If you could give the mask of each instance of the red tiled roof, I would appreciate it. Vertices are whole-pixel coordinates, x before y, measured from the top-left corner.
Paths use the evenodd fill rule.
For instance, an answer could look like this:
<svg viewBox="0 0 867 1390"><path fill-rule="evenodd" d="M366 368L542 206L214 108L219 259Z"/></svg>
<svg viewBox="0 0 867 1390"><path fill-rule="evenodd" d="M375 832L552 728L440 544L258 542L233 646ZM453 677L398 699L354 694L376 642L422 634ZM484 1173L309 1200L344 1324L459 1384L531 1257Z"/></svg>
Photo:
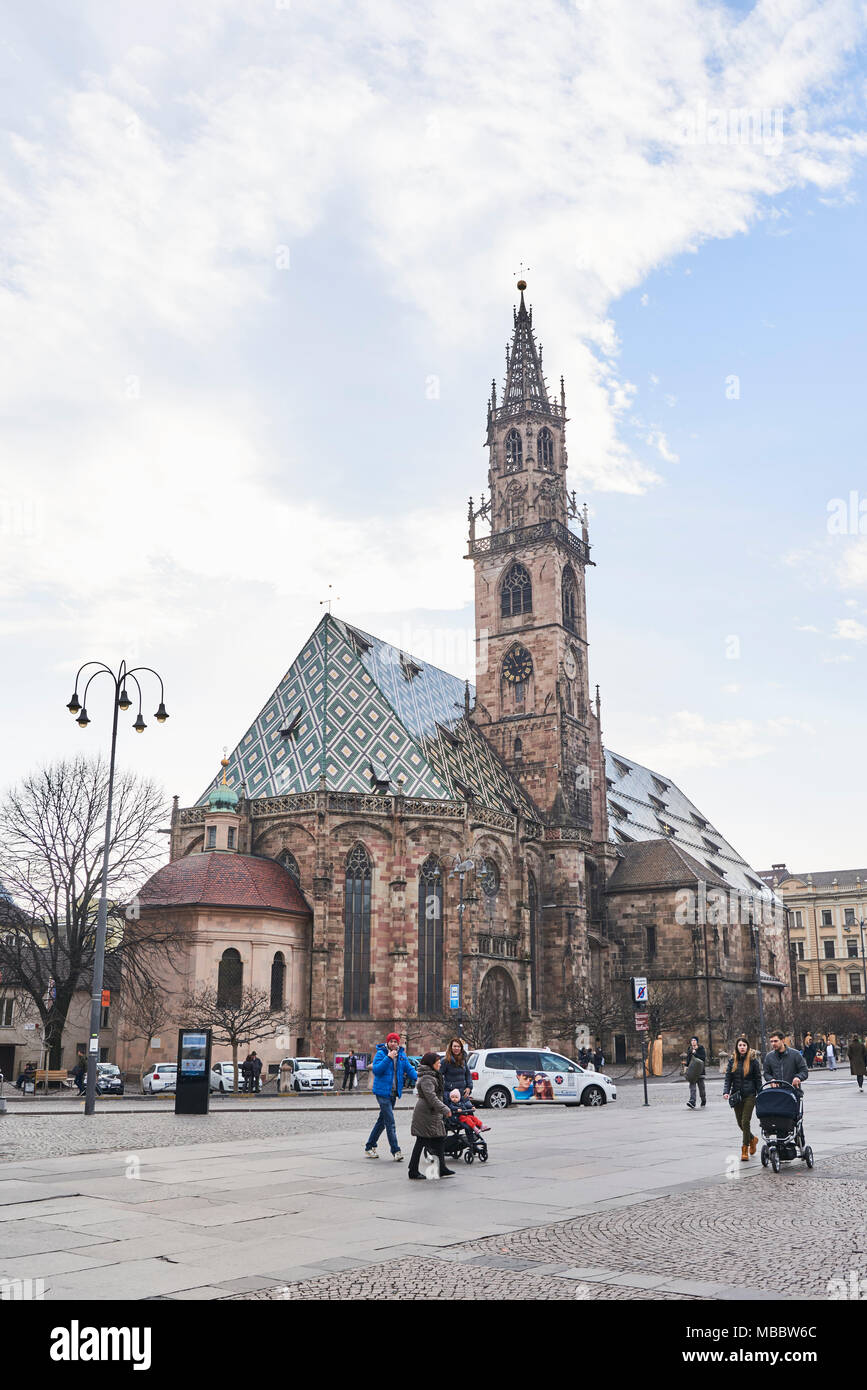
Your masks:
<svg viewBox="0 0 867 1390"><path fill-rule="evenodd" d="M245 908L309 915L310 909L292 876L276 861L261 857L216 851L195 853L171 862L160 869L148 880L138 895L143 908L193 905Z"/></svg>

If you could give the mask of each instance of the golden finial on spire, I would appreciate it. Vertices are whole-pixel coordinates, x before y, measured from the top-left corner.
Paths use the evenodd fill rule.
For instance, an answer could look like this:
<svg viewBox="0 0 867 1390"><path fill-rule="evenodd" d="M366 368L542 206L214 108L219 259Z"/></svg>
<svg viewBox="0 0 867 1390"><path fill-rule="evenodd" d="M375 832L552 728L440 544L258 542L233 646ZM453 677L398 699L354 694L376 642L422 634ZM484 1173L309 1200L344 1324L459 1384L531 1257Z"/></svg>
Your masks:
<svg viewBox="0 0 867 1390"><path fill-rule="evenodd" d="M227 756L227 746L224 746L223 751L223 757L221 761L221 765L223 769L222 778L222 785L227 785L226 770L229 764Z"/></svg>

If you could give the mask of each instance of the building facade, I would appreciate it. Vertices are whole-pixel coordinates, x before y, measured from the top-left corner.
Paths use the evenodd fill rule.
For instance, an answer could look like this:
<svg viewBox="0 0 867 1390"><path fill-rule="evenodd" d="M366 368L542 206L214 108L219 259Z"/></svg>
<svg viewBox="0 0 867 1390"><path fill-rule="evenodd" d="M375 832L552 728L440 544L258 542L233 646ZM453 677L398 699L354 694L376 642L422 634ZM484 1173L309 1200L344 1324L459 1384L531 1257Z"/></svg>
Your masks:
<svg viewBox="0 0 867 1390"><path fill-rule="evenodd" d="M845 869L834 871L792 872L781 862L761 874L782 900L785 908L796 1002L807 1026L830 1029L825 1016L833 1005L846 1004L864 1008L867 973L867 869ZM853 1026L858 1024L857 1014L853 1013Z"/></svg>
<svg viewBox="0 0 867 1390"><path fill-rule="evenodd" d="M556 400L546 382L521 281L502 398L494 384L487 407L487 487L477 505L470 499L467 556L475 571L476 677L474 686L327 613L197 805L173 808L169 863L142 891L142 911L184 911L203 944L190 958L191 977L216 979L225 950L241 956L243 980L263 986L274 957L291 947L293 1007L308 1019L300 1040L317 1052L364 1051L394 1027L417 1052L438 1044L455 1026L457 989L465 1032L479 1041L540 1044L582 990L617 991L630 973L651 974L655 953L694 990L700 1019L724 1032L726 988L755 992L755 976L741 949L703 948L697 972L694 927L676 920L684 876L697 885L704 875L760 907L775 903L774 894L669 779L603 749L599 690L591 696L586 587L591 558L587 518L567 489L566 400L562 379ZM251 866L266 859L298 895L291 923L267 928L243 904L189 899L192 889L172 877L187 858L198 866L190 879L198 884L211 860ZM648 841L681 846L676 883L667 856L644 856L639 877L624 868ZM273 1066L283 1046L276 1038L256 1049ZM784 989L786 953L767 978ZM623 1023L617 1050L634 1043Z"/></svg>

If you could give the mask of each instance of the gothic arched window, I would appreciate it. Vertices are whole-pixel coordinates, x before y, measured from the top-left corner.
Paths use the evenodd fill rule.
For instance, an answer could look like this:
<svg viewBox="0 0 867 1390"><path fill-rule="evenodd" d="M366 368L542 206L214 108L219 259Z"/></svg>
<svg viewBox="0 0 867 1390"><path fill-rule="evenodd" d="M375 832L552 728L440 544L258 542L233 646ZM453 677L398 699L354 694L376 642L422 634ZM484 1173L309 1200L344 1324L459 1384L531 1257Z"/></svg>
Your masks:
<svg viewBox="0 0 867 1390"><path fill-rule="evenodd" d="M544 428L540 430L538 438L538 461L540 468L548 469L552 469L554 465L554 442L550 429Z"/></svg>
<svg viewBox="0 0 867 1390"><path fill-rule="evenodd" d="M509 528L522 526L524 519L524 492L514 483L509 486L505 495L503 506L505 526Z"/></svg>
<svg viewBox="0 0 867 1390"><path fill-rule="evenodd" d="M537 974L538 892L534 874L528 873L529 938L530 970L530 1006L533 1011L537 1008Z"/></svg>
<svg viewBox="0 0 867 1390"><path fill-rule="evenodd" d="M513 754L514 761L519 762L523 760L523 747L522 740L519 736L514 739Z"/></svg>
<svg viewBox="0 0 867 1390"><path fill-rule="evenodd" d="M512 565L506 574L501 587L501 616L508 617L532 611L532 585L530 575L524 566L516 563Z"/></svg>
<svg viewBox="0 0 867 1390"><path fill-rule="evenodd" d="M280 1012L284 1009L285 997L285 960L282 952L277 952L273 959L271 970L270 1012Z"/></svg>
<svg viewBox="0 0 867 1390"><path fill-rule="evenodd" d="M292 853L288 850L283 850L278 857L278 861L300 887L300 870L297 861Z"/></svg>
<svg viewBox="0 0 867 1390"><path fill-rule="evenodd" d="M218 969L218 978L217 1001L219 1007L232 1008L239 1008L241 1003L243 980L243 968L240 953L234 948L227 948L222 955Z"/></svg>
<svg viewBox="0 0 867 1390"><path fill-rule="evenodd" d="M523 446L520 434L516 429L512 428L505 437L505 458L506 472L511 473L521 471L523 464Z"/></svg>
<svg viewBox="0 0 867 1390"><path fill-rule="evenodd" d="M418 1011L421 1016L436 1016L442 1012L443 1004L443 888L441 868L435 855L431 854L420 868L419 875L418 911L419 952L418 971Z"/></svg>
<svg viewBox="0 0 867 1390"><path fill-rule="evenodd" d="M370 994L370 933L372 864L364 845L356 844L347 857L345 879L344 990L344 1013L345 1017L362 1016L369 1014Z"/></svg>
<svg viewBox="0 0 867 1390"><path fill-rule="evenodd" d="M569 630L574 632L576 628L577 600L577 587L574 573L570 566L564 570L562 581L562 603L563 625Z"/></svg>

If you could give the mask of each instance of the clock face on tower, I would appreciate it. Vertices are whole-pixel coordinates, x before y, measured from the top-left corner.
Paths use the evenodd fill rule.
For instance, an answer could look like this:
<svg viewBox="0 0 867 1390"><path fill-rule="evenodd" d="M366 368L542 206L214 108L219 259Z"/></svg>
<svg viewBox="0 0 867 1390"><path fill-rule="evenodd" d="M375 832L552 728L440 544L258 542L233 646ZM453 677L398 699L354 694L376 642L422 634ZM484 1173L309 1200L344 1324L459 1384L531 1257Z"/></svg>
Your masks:
<svg viewBox="0 0 867 1390"><path fill-rule="evenodd" d="M503 662L503 677L512 684L517 684L526 682L532 674L533 666L532 659L528 650L521 645L510 650Z"/></svg>
<svg viewBox="0 0 867 1390"><path fill-rule="evenodd" d="M563 660L564 671L567 678L571 680L575 677L577 668L574 654L568 648Z"/></svg>

